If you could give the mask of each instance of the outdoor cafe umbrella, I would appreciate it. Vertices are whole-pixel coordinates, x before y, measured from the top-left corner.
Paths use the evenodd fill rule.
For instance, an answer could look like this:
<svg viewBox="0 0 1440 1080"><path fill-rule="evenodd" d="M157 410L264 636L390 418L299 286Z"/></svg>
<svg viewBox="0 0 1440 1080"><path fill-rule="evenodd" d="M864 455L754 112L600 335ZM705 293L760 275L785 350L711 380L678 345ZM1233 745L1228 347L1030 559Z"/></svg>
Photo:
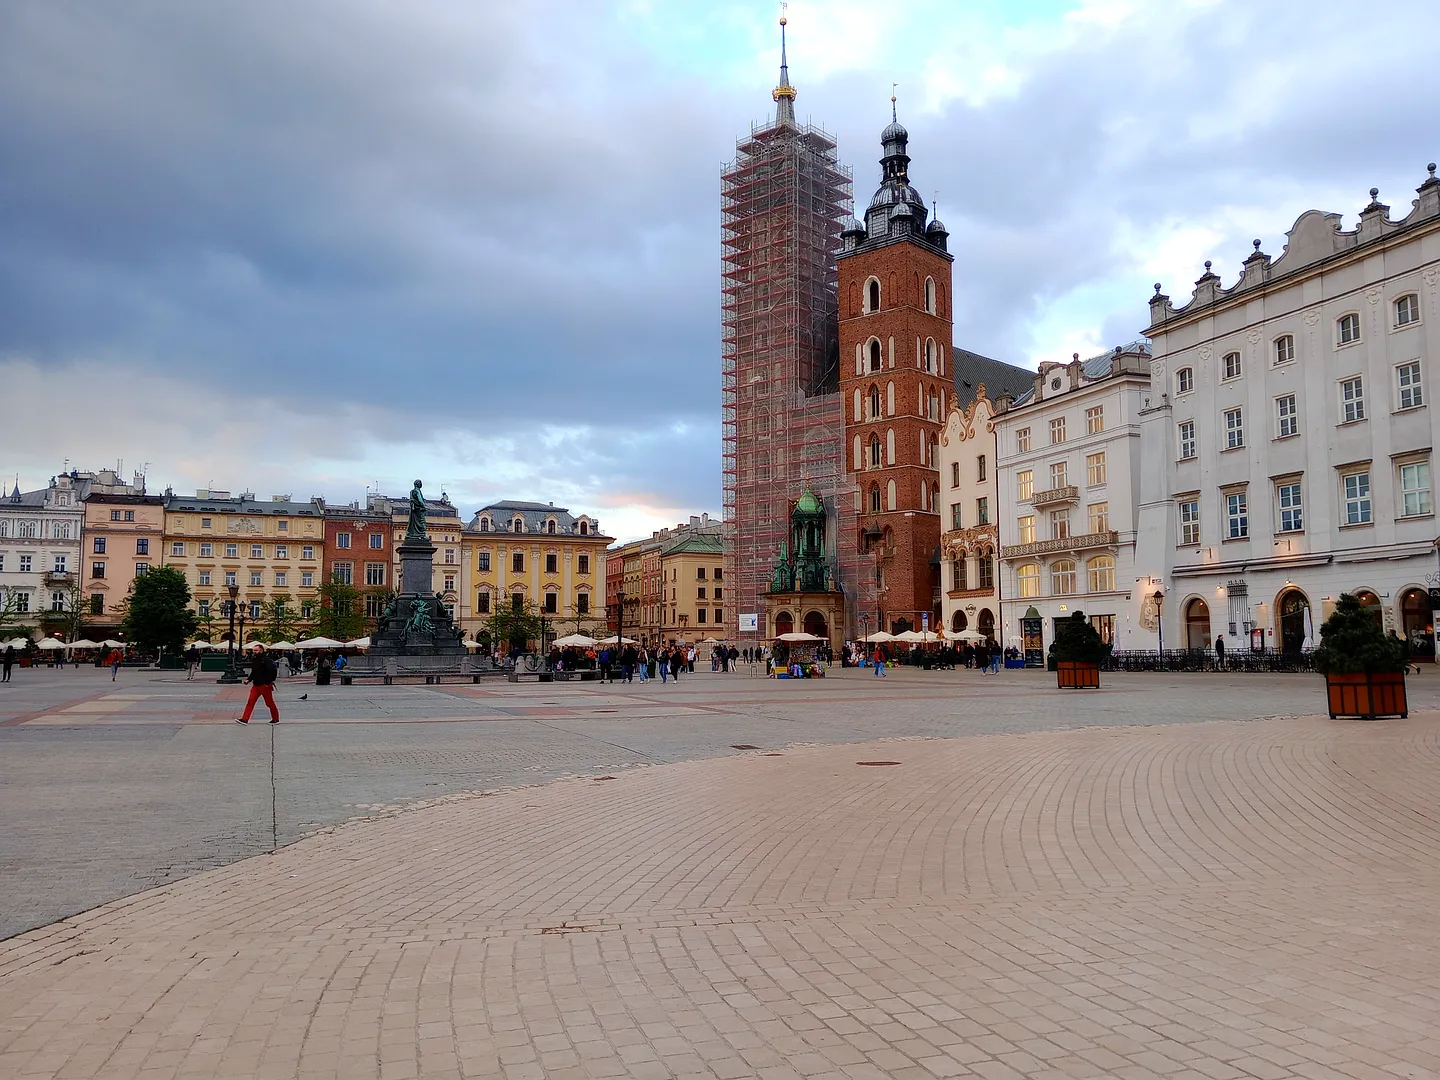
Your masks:
<svg viewBox="0 0 1440 1080"><path fill-rule="evenodd" d="M294 648L298 650L344 648L346 643L327 637L320 636L296 642Z"/></svg>
<svg viewBox="0 0 1440 1080"><path fill-rule="evenodd" d="M929 631L921 631L909 630L895 636L894 640L910 643L930 643L938 640L937 635Z"/></svg>
<svg viewBox="0 0 1440 1080"><path fill-rule="evenodd" d="M803 632L790 632L778 636L776 640L788 643L817 642L828 640L818 636Z"/></svg>
<svg viewBox="0 0 1440 1080"><path fill-rule="evenodd" d="M294 644L285 640L270 643L266 648L278 651L287 651L295 648Z"/></svg>
<svg viewBox="0 0 1440 1080"><path fill-rule="evenodd" d="M699 641L698 644L704 644L715 645L721 643L719 639L707 636Z"/></svg>
<svg viewBox="0 0 1440 1080"><path fill-rule="evenodd" d="M101 643L102 646L110 648L124 648L126 643L113 639L108 639Z"/></svg>
<svg viewBox="0 0 1440 1080"><path fill-rule="evenodd" d="M100 643L88 640L83 638L70 643L66 647L69 649L77 649L96 648L100 647Z"/></svg>
<svg viewBox="0 0 1440 1080"><path fill-rule="evenodd" d="M62 650L66 648L65 643L53 637L46 637L36 643L36 648L47 651L56 650Z"/></svg>
<svg viewBox="0 0 1440 1080"><path fill-rule="evenodd" d="M5 642L0 642L0 647L12 647L18 649L23 649L29 645L29 639L21 637L17 637Z"/></svg>
<svg viewBox="0 0 1440 1080"><path fill-rule="evenodd" d="M987 640L985 635L976 630L970 629L966 629L951 636L951 640L963 641L973 643L979 643Z"/></svg>
<svg viewBox="0 0 1440 1080"><path fill-rule="evenodd" d="M1302 644L1302 651L1309 651L1315 648L1315 636L1311 607L1307 604L1304 609L1304 638Z"/></svg>
<svg viewBox="0 0 1440 1080"><path fill-rule="evenodd" d="M859 640L871 643L882 643L896 640L896 636L882 630L878 630L873 633Z"/></svg>
<svg viewBox="0 0 1440 1080"><path fill-rule="evenodd" d="M368 635L344 642L345 647L355 648L363 650L368 648L371 643L371 637Z"/></svg>
<svg viewBox="0 0 1440 1080"><path fill-rule="evenodd" d="M551 644L562 648L571 647L589 648L597 643L595 639L583 634L576 633L556 639Z"/></svg>
<svg viewBox="0 0 1440 1080"><path fill-rule="evenodd" d="M627 637L618 638L612 635L611 637L599 640L596 644L603 645L628 644L636 644L635 639Z"/></svg>

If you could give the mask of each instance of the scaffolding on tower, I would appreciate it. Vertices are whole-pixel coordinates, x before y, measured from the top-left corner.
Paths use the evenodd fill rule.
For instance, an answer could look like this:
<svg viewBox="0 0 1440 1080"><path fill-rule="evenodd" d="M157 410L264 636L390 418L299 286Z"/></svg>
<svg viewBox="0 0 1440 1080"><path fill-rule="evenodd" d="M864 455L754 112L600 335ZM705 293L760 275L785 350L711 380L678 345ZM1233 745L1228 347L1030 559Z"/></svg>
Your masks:
<svg viewBox="0 0 1440 1080"><path fill-rule="evenodd" d="M759 631L735 631L739 637L758 641L764 634L764 594L788 527L790 506L807 482L825 504L837 585L847 594L847 635L853 635L855 612L874 608L873 562L859 553L857 493L845 470L844 422L839 391L837 255L841 230L853 203L850 171L838 161L835 139L822 128L794 121L791 90L783 66L776 121L752 128L722 172L722 434L728 623L735 627L741 614L761 614Z"/></svg>

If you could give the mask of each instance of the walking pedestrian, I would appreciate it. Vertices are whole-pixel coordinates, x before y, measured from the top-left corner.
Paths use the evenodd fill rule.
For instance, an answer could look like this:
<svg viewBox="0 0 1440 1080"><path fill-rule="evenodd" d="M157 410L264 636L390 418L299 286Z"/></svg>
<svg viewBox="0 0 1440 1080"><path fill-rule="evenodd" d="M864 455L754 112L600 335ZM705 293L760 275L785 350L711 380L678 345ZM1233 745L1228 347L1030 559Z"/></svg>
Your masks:
<svg viewBox="0 0 1440 1080"><path fill-rule="evenodd" d="M639 680L642 684L648 681L648 676L649 656L647 650L642 646L639 650L637 659L638 667Z"/></svg>
<svg viewBox="0 0 1440 1080"><path fill-rule="evenodd" d="M682 671L686 669L687 665L687 654L685 648L675 648L671 655L671 669L672 679L678 684Z"/></svg>
<svg viewBox="0 0 1440 1080"><path fill-rule="evenodd" d="M11 681L12 668L15 660L15 650L13 645L7 645L3 654L3 658L0 658L0 676L0 682L7 682Z"/></svg>
<svg viewBox="0 0 1440 1080"><path fill-rule="evenodd" d="M889 678L885 668L885 657L881 648L877 646L874 652L873 660L874 672L876 678Z"/></svg>
<svg viewBox="0 0 1440 1080"><path fill-rule="evenodd" d="M270 711L272 724L280 722L279 712L274 700L273 691L278 672L277 666L266 653L263 645L257 643L254 647L248 680L251 686L247 703L242 716L235 718L235 723L248 724L257 700L263 698Z"/></svg>
<svg viewBox="0 0 1440 1080"><path fill-rule="evenodd" d="M113 648L107 659L111 667L112 675L112 682L116 681L118 669L123 659L122 651L118 648Z"/></svg>
<svg viewBox="0 0 1440 1080"><path fill-rule="evenodd" d="M1214 645L1216 657L1216 664L1217 670L1224 671L1225 653L1225 644L1223 635L1217 635Z"/></svg>
<svg viewBox="0 0 1440 1080"><path fill-rule="evenodd" d="M667 684L670 671L670 658L668 652L661 648L657 648L657 654L659 673L662 685Z"/></svg>
<svg viewBox="0 0 1440 1080"><path fill-rule="evenodd" d="M185 655L187 670L187 681L193 681L200 662L200 654L198 649L192 642Z"/></svg>
<svg viewBox="0 0 1440 1080"><path fill-rule="evenodd" d="M608 646L599 653L598 661L600 672L600 682L613 682L612 653Z"/></svg>

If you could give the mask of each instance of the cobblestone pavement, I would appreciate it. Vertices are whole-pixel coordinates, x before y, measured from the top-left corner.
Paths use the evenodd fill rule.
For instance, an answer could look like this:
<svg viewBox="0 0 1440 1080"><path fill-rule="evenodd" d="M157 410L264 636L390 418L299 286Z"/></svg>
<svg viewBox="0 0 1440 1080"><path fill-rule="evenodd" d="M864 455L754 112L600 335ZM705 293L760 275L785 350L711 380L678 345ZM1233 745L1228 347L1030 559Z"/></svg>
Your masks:
<svg viewBox="0 0 1440 1080"><path fill-rule="evenodd" d="M1249 722L1172 723L880 741L749 750L484 794L455 794L326 829L270 854L197 874L0 943L0 1076L80 1078L637 1078L1126 1077L1392 1080L1435 1076L1440 1057L1440 929L1433 900L1440 881L1440 713L1370 724L1284 715ZM882 686L836 679L813 707L848 731L850 701L875 693L894 722L943 707L918 680ZM1135 685L1059 704L1122 718L1148 698L1157 718L1175 719L1189 699ZM1226 693L1272 708L1280 698L1259 681L1205 690L1206 709ZM790 713L800 701L761 683L748 710ZM703 719L728 689L697 679L692 706ZM287 739L340 727L316 719L276 730L277 753ZM1005 687L1028 699L1031 718L1051 696L1039 681ZM231 748L269 745L269 732L230 728ZM554 708L512 693L480 699L497 708ZM485 728L431 719L416 730ZM603 689L594 702L643 698ZM975 723L1021 729L1018 718Z"/></svg>
<svg viewBox="0 0 1440 1080"><path fill-rule="evenodd" d="M14 681L0 689L0 939L126 895L292 842L310 831L382 809L461 791L494 791L568 776L612 774L632 767L740 754L735 745L777 749L799 744L850 743L885 737L948 737L1108 724L1136 725L1313 713L1324 707L1318 678L1300 676L1114 675L1101 692L1061 693L1043 672L1007 672L999 679L974 672L897 671L884 681L854 670L800 683L701 672L678 685L573 683L319 688L306 680L282 680L278 694L286 722L243 729L230 723L245 690L175 675L124 670L115 684L104 669L16 669ZM1414 707L1440 708L1440 680L1427 675L1410 680Z"/></svg>

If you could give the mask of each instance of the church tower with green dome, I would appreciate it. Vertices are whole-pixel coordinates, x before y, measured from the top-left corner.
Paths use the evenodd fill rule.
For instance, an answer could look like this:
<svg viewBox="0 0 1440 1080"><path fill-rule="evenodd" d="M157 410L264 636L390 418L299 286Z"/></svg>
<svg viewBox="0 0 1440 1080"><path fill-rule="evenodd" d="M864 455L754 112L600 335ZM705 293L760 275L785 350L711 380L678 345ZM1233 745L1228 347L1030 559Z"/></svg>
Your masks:
<svg viewBox="0 0 1440 1080"><path fill-rule="evenodd" d="M767 635L772 638L799 630L830 640L833 648L838 650L845 628L845 597L835 583L835 569L827 542L827 514L825 505L807 480L803 492L790 508L788 540L782 540L765 600Z"/></svg>

